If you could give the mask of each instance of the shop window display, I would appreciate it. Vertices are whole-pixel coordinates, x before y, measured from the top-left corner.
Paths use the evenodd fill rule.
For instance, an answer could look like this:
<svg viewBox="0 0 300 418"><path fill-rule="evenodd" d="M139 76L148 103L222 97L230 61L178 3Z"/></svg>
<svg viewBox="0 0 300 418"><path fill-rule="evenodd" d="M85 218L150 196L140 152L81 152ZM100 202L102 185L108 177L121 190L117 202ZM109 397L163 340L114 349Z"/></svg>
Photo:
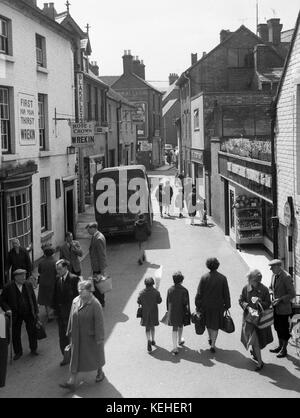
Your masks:
<svg viewBox="0 0 300 418"><path fill-rule="evenodd" d="M262 207L261 200L257 197L250 197L243 195L236 197L234 205L235 210L237 227L237 231L236 238L237 244L254 244L263 242L263 228Z"/></svg>

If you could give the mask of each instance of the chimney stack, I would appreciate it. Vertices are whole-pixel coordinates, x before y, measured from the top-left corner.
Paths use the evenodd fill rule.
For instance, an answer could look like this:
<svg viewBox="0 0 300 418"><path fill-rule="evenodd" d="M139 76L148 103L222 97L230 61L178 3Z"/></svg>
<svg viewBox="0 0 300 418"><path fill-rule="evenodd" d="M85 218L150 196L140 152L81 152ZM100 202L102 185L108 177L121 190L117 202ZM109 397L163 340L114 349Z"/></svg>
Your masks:
<svg viewBox="0 0 300 418"><path fill-rule="evenodd" d="M133 57L131 54L131 50L126 50L124 51L123 62L123 70L124 74L128 74L133 72Z"/></svg>
<svg viewBox="0 0 300 418"><path fill-rule="evenodd" d="M281 41L281 31L283 26L284 25L280 24L280 19L278 18L268 19L267 23L269 31L269 42L273 43L273 45L279 45Z"/></svg>
<svg viewBox="0 0 300 418"><path fill-rule="evenodd" d="M169 76L169 85L171 85L179 78L178 74L174 73L170 73Z"/></svg>
<svg viewBox="0 0 300 418"><path fill-rule="evenodd" d="M44 3L43 13L48 17L53 20L55 20L57 13L55 9L54 4L53 2L49 3Z"/></svg>
<svg viewBox="0 0 300 418"><path fill-rule="evenodd" d="M191 56L191 65L194 65L198 60L198 58L197 53L192 53Z"/></svg>
<svg viewBox="0 0 300 418"><path fill-rule="evenodd" d="M90 68L93 73L97 76L99 76L99 67L97 63L97 61L92 61L90 64Z"/></svg>
<svg viewBox="0 0 300 418"><path fill-rule="evenodd" d="M269 32L268 25L266 24L259 24L257 27L257 29L259 36L263 41L264 43L268 43L269 41Z"/></svg>
<svg viewBox="0 0 300 418"><path fill-rule="evenodd" d="M220 35L220 43L224 42L232 33L230 30L223 30L225 29L221 30Z"/></svg>
<svg viewBox="0 0 300 418"><path fill-rule="evenodd" d="M203 59L204 55L205 57L207 53L204 51L203 50L202 57Z"/></svg>

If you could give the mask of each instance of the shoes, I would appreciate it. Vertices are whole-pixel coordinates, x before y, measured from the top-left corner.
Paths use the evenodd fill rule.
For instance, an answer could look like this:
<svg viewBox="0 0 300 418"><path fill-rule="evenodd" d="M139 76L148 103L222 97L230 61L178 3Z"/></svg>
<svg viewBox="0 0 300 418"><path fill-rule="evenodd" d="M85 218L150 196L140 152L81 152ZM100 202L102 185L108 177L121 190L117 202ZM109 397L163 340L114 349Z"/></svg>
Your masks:
<svg viewBox="0 0 300 418"><path fill-rule="evenodd" d="M263 361L261 365L256 367L255 370L257 372L263 369L264 365Z"/></svg>
<svg viewBox="0 0 300 418"><path fill-rule="evenodd" d="M268 350L272 353L279 353L281 350L281 346L278 347L274 349L273 349Z"/></svg>
<svg viewBox="0 0 300 418"><path fill-rule="evenodd" d="M185 344L185 340L182 339L178 344L181 346L183 346Z"/></svg>
<svg viewBox="0 0 300 418"><path fill-rule="evenodd" d="M254 350L250 350L250 353L254 360L257 361L257 358L255 354Z"/></svg>
<svg viewBox="0 0 300 418"><path fill-rule="evenodd" d="M60 366L64 366L69 364L69 362L63 360L63 361L60 362Z"/></svg>
<svg viewBox="0 0 300 418"><path fill-rule="evenodd" d="M32 350L30 354L32 355L30 356L38 356L39 354L37 351L33 350Z"/></svg>
<svg viewBox="0 0 300 418"><path fill-rule="evenodd" d="M211 353L216 353L216 351L215 347L211 347L210 350Z"/></svg>
<svg viewBox="0 0 300 418"><path fill-rule="evenodd" d="M281 350L283 351L279 351L281 352L275 357L280 358L285 358L287 355L287 351L285 350Z"/></svg>
<svg viewBox="0 0 300 418"><path fill-rule="evenodd" d="M104 372L102 371L99 375L97 372L96 380L95 378L96 383L102 382L104 380L105 376Z"/></svg>
<svg viewBox="0 0 300 418"><path fill-rule="evenodd" d="M152 346L151 341L148 341L147 345L147 349L149 353L152 352Z"/></svg>
<svg viewBox="0 0 300 418"><path fill-rule="evenodd" d="M75 384L69 383L70 382L66 382L58 385L60 386L60 387L64 389L67 389L73 392L75 392L76 388Z"/></svg>
<svg viewBox="0 0 300 418"><path fill-rule="evenodd" d="M22 354L23 353L19 353L15 354L15 356L13 358L14 362L15 361L21 358Z"/></svg>
<svg viewBox="0 0 300 418"><path fill-rule="evenodd" d="M151 340L151 345L154 346L156 346L156 342L153 340L152 342Z"/></svg>
<svg viewBox="0 0 300 418"><path fill-rule="evenodd" d="M177 348L172 350L172 355L177 355L179 352Z"/></svg>
<svg viewBox="0 0 300 418"><path fill-rule="evenodd" d="M208 339L208 343L211 347L212 343L212 340L210 339Z"/></svg>

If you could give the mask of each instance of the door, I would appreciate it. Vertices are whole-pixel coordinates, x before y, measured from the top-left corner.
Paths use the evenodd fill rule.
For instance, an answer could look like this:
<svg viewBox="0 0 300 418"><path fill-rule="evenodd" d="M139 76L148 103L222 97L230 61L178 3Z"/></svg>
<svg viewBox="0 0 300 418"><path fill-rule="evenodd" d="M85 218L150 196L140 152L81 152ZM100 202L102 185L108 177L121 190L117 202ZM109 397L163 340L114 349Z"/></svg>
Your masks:
<svg viewBox="0 0 300 418"><path fill-rule="evenodd" d="M235 188L231 186L229 186L229 222L230 236L235 242L236 240L236 226L235 211L234 207L235 199Z"/></svg>
<svg viewBox="0 0 300 418"><path fill-rule="evenodd" d="M70 186L65 188L64 194L65 204L65 232L72 232L72 233L75 238L75 217L74 196L74 186Z"/></svg>

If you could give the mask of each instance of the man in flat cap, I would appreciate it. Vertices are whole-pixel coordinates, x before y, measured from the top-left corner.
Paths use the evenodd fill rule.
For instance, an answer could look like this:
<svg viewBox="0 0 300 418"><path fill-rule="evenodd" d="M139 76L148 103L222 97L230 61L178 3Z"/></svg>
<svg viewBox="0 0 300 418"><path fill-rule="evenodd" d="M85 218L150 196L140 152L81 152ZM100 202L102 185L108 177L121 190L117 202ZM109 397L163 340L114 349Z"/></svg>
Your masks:
<svg viewBox="0 0 300 418"><path fill-rule="evenodd" d="M92 237L89 250L91 266L93 277L95 277L98 275L104 275L107 265L106 244L106 240L103 234L98 230L98 226L97 222L90 222L86 227L89 233ZM100 293L95 285L95 290L94 294L104 308L105 305L105 298L104 294Z"/></svg>
<svg viewBox="0 0 300 418"><path fill-rule="evenodd" d="M277 348L270 350L271 352L276 353L278 358L286 358L288 341L290 337L289 328L289 318L292 312L291 300L295 297L295 291L292 279L290 275L283 270L281 260L276 259L268 263L273 274L271 282L270 290L273 295L274 319L274 327L278 336L279 344Z"/></svg>
<svg viewBox="0 0 300 418"><path fill-rule="evenodd" d="M28 334L29 344L32 355L38 355L37 350L37 345L36 322L38 318L38 307L36 298L32 284L26 278L27 271L23 269L16 269L13 273L13 280L5 286L1 295L1 301L4 311L12 311L12 339L15 356L14 355L14 360L18 360L22 356L23 352L21 340L21 330L23 321L25 322L27 334Z"/></svg>

